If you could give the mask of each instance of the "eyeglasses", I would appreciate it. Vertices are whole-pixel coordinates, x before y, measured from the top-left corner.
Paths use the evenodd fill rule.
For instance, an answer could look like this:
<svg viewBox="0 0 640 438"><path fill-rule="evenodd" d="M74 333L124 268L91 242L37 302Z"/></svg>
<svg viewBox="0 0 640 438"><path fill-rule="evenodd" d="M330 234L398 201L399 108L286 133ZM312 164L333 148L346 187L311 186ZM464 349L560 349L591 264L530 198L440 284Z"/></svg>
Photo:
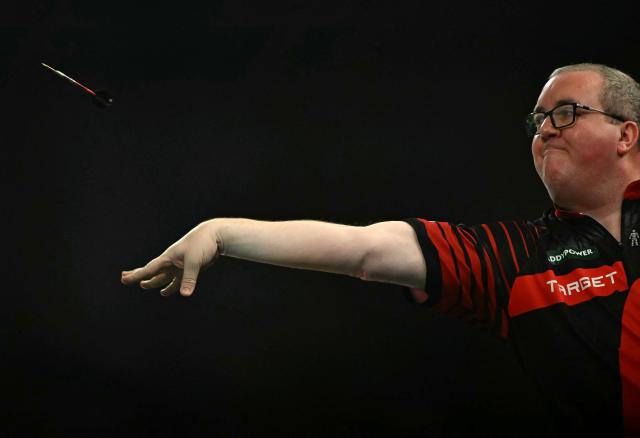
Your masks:
<svg viewBox="0 0 640 438"><path fill-rule="evenodd" d="M549 116L555 129L560 129L568 127L574 124L576 120L576 109L579 108L583 110L597 112L623 122L627 120L617 115L609 113L578 103L565 103L557 106L546 112L534 112L529 114L526 119L526 126L527 134L532 137L540 133L539 130L546 117Z"/></svg>

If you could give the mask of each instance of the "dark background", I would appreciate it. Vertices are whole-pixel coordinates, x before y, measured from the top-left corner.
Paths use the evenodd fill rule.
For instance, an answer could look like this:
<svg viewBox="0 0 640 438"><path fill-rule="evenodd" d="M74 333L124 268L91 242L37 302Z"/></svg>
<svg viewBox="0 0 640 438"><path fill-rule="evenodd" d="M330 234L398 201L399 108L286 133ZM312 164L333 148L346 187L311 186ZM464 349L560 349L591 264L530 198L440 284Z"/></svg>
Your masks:
<svg viewBox="0 0 640 438"><path fill-rule="evenodd" d="M165 3L66 1L22 1L0 14L0 81L6 250L2 307L3 385L2 436L260 436L276 434L298 436L537 436L549 432L543 405L508 345L469 325L407 301L400 287L330 274L281 268L224 258L201 276L195 296L163 298L157 293L120 285L120 271L143 265L201 221L215 217L245 217L267 220L313 219L356 225L415 217L470 223L537 217L550 203L532 165L523 123L549 73L557 66L586 61L606 63L640 77L637 26L629 1L591 7L581 3L497 2L474 5L369 1L294 3L224 1ZM108 89L115 103L103 111L77 88L40 66L43 61L93 88Z"/></svg>

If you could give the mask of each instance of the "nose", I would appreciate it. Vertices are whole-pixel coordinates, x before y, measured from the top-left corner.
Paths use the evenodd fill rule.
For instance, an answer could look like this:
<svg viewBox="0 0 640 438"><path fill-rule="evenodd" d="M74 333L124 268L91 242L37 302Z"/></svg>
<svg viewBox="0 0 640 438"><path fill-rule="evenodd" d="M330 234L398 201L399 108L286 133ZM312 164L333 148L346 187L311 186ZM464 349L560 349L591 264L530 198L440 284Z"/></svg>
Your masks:
<svg viewBox="0 0 640 438"><path fill-rule="evenodd" d="M552 137L559 135L560 130L554 127L550 116L547 116L543 121L539 128L539 132L541 139L545 140Z"/></svg>

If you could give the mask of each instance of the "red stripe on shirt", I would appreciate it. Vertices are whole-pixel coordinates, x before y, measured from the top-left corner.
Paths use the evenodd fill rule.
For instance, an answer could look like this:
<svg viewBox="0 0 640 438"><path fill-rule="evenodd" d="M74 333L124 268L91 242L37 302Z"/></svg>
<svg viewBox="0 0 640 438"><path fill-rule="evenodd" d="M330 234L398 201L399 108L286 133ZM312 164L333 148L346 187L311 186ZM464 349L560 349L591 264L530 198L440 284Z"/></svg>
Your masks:
<svg viewBox="0 0 640 438"><path fill-rule="evenodd" d="M500 225L503 229L508 241L512 257L516 271L517 272L519 272L519 267L515 253L515 250L509 233L506 227L503 222L499 222Z"/></svg>
<svg viewBox="0 0 640 438"><path fill-rule="evenodd" d="M459 289L462 295L459 298L458 304L467 309L472 309L472 303L470 291L471 289L471 274L470 267L467 263L464 255L464 251L460 244L458 239L450 223L442 223L443 230L445 231L446 238L451 245L452 246L457 263L459 277L458 282Z"/></svg>
<svg viewBox="0 0 640 438"><path fill-rule="evenodd" d="M508 319L507 315L505 311L501 309L502 319L501 318L500 336L505 339L506 339L508 335Z"/></svg>
<svg viewBox="0 0 640 438"><path fill-rule="evenodd" d="M622 396L625 437L640 437L640 278L633 283L629 292L623 309L621 337L619 351L619 364L622 388Z"/></svg>
<svg viewBox="0 0 640 438"><path fill-rule="evenodd" d="M489 303L487 303L486 291L482 281L482 267L479 255L476 248L476 240L474 236L465 229L460 228L459 230L469 258L471 274L473 277L474 283L476 286L476 294L475 301L477 305L475 316L481 320L487 319L491 320L492 318Z"/></svg>
<svg viewBox="0 0 640 438"><path fill-rule="evenodd" d="M424 221L428 237L436 249L439 257L442 277L442 294L440 300L434 305L434 309L449 312L472 310L472 303L475 303L474 316L481 320L495 321L500 311L501 321L499 329L501 337L507 337L508 323L506 309L499 309L497 305L495 268L487 251L483 251L479 254L476 246L478 237L475 233L471 233L463 228L456 228L460 235L460 243L451 223L442 222ZM496 245L491 231L487 230L499 264L500 257L496 250ZM471 298L472 288L472 276L476 286L475 295ZM422 292L419 297L413 292L414 298L424 300L426 294ZM483 280L482 262L486 269L486 276ZM463 250L463 245L469 259L467 264ZM503 276L506 285L506 277L503 272Z"/></svg>
<svg viewBox="0 0 640 438"><path fill-rule="evenodd" d="M526 245L526 240L520 226L515 222L513 222L514 225L518 231L520 235L525 251L527 258L529 257L529 253L527 243Z"/></svg>
<svg viewBox="0 0 640 438"><path fill-rule="evenodd" d="M497 246L493 234L487 224L483 224L482 227L486 232L489 238L489 240L496 258L498 265L505 287L508 292L509 289L509 284L503 267L501 258L500 254L497 250Z"/></svg>
<svg viewBox="0 0 640 438"><path fill-rule="evenodd" d="M487 285L489 297L489 307L491 318L492 320L496 320L498 312L497 308L498 308L497 304L496 287L493 266L490 259L489 255L484 251L484 256L485 264L487 272Z"/></svg>
<svg viewBox="0 0 640 438"><path fill-rule="evenodd" d="M442 277L442 294L440 299L434 307L441 310L445 311L455 304L457 298L455 294L445 293L450 291L455 287L454 291L459 288L456 270L456 265L454 260L450 243L446 238L446 231L444 237L438 225L442 226L446 223L440 222L427 222L426 230L429 238L436 248L440 262Z"/></svg>
<svg viewBox="0 0 640 438"><path fill-rule="evenodd" d="M487 224L483 224L482 227L486 232L495 255L506 292L510 293L510 288L501 260L500 254L497 250L497 246L493 234ZM499 311L501 315L500 337L505 338L508 336L508 323L507 314L504 309L497 306L497 291L495 290L495 286L492 286L491 294L496 303L496 315ZM489 284L495 285L495 279L492 275L493 281ZM488 266L491 266L490 262Z"/></svg>

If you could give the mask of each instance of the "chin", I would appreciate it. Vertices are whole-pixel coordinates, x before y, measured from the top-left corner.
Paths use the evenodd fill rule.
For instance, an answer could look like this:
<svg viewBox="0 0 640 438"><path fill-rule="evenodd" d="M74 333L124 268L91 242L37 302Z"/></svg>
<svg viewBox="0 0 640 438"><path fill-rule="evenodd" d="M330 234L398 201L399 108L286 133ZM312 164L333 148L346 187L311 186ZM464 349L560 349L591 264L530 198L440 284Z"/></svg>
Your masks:
<svg viewBox="0 0 640 438"><path fill-rule="evenodd" d="M547 168L547 170L541 177L542 181L545 186L552 201L557 204L562 205L562 200L560 194L569 192L570 186L570 181L563 172L549 172Z"/></svg>
<svg viewBox="0 0 640 438"><path fill-rule="evenodd" d="M564 185L564 184L569 178L570 173L567 168L567 164L565 160L551 159L547 156L541 162L539 173L546 186Z"/></svg>

